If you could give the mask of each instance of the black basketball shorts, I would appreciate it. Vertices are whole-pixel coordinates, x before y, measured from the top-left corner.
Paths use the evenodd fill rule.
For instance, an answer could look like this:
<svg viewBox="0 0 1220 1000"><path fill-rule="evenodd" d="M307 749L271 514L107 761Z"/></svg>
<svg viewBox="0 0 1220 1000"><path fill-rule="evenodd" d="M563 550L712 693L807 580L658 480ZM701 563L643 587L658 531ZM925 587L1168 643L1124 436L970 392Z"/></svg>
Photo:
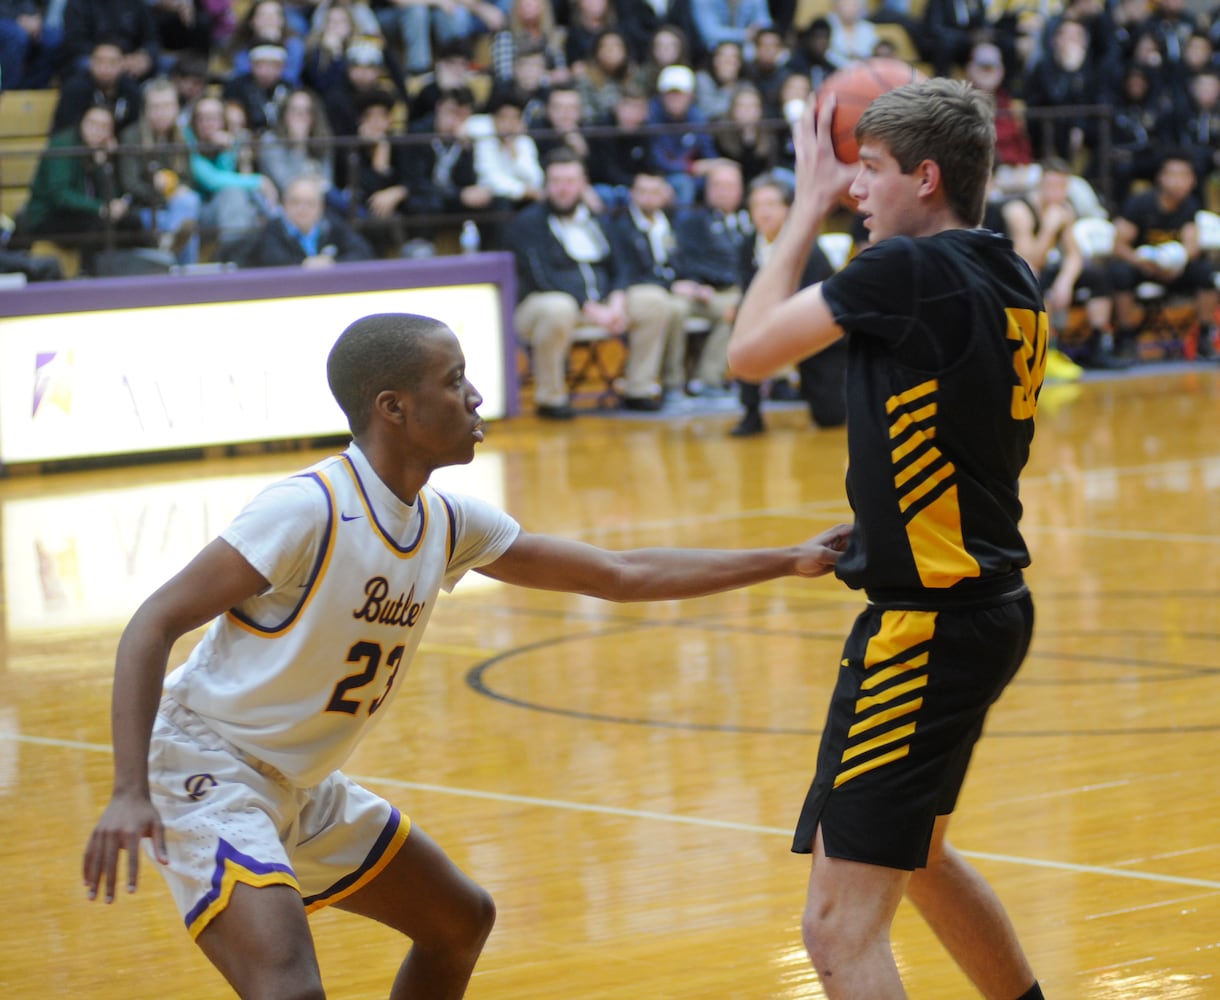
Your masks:
<svg viewBox="0 0 1220 1000"><path fill-rule="evenodd" d="M988 711L1017 671L1027 651L1033 628L1033 603L1026 588L999 603L954 609L910 610L870 606L858 617L846 643L819 751L816 772L797 825L792 851L810 854L819 824L827 856L910 871L925 866L935 818L952 812Z"/></svg>

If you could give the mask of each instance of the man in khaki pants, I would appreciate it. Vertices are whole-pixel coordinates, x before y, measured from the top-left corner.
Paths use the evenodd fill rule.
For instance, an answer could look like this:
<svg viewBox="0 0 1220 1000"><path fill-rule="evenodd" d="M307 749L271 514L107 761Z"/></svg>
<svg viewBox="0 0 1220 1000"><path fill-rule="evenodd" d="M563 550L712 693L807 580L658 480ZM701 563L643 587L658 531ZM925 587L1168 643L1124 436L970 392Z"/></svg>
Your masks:
<svg viewBox="0 0 1220 1000"><path fill-rule="evenodd" d="M668 294L656 285L629 285L624 253L613 232L586 204L590 191L583 163L570 149L560 147L546 157L544 200L523 210L507 228L507 242L516 256L519 300L514 319L517 335L531 346L537 415L549 419L571 419L566 363L574 331L581 325L599 326L614 334L627 333L628 349L622 406L630 410L655 411L661 407L659 378L669 321Z"/></svg>

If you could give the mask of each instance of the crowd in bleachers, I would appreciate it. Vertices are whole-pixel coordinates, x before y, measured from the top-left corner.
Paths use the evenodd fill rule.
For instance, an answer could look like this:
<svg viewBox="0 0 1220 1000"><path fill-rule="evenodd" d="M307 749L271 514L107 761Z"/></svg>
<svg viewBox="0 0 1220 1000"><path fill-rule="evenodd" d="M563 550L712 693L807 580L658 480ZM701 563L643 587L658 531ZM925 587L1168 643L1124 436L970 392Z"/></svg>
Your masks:
<svg viewBox="0 0 1220 1000"><path fill-rule="evenodd" d="M1166 149L1190 162L1199 208L1209 202L1220 134L1220 21L1180 0L877 0L681 0L321 0L317 4L264 0L0 0L0 89L57 88L58 101L47 145L22 209L6 228L12 250L45 239L80 249L84 274L104 274L139 265L262 264L270 228L281 243L273 262L321 266L343 260L455 251L462 221L476 220L484 248L510 247L519 214L550 199L545 166L561 150L584 170L580 211L630 218L638 176L663 180L672 232L645 230L662 259L683 257L673 238L684 216L706 210L707 178L726 161L741 175L735 216L751 231L743 197L756 178L783 178L793 162L788 123L830 72L857 60L885 54L916 62L928 73L965 77L994 94L999 111L996 198L1036 199L1042 163L1051 158L1091 184L1101 214L1122 215L1130 197L1154 184ZM287 191L302 176L298 200L322 199L322 215L304 232L286 208Z"/></svg>

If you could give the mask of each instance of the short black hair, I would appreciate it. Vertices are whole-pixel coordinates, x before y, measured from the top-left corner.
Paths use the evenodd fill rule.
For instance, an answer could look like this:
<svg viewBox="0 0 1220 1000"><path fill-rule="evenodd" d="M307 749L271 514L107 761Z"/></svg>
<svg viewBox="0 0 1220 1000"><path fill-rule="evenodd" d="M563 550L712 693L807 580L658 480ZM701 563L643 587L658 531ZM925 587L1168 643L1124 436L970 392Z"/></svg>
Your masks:
<svg viewBox="0 0 1220 1000"><path fill-rule="evenodd" d="M395 106L396 100L393 94L383 88L376 88L357 95L354 102L357 115L361 116L371 107L381 107L392 113Z"/></svg>
<svg viewBox="0 0 1220 1000"><path fill-rule="evenodd" d="M349 325L333 346L327 359L327 380L336 401L346 416L353 435L359 436L368 428L377 395L385 390L414 389L419 386L425 365L429 335L447 327L439 320L421 315L401 313L386 313L367 316Z"/></svg>

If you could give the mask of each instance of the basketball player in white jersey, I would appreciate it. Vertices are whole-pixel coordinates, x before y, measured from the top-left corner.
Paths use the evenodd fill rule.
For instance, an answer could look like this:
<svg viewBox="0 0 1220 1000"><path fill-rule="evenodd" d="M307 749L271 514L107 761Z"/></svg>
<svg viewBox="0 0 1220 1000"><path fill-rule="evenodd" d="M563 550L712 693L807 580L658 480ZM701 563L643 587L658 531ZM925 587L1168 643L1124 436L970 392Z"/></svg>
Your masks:
<svg viewBox="0 0 1220 1000"><path fill-rule="evenodd" d="M82 870L88 896L113 902L124 850L127 892L135 891L141 840L162 867L189 933L243 999L314 1000L324 995L306 912L331 904L389 925L413 941L389 993L392 1000L461 998L494 920L494 902L429 837L389 803L351 781L338 770L396 692L422 637L438 594L471 569L505 582L628 602L695 597L783 576L819 576L831 571L850 530L840 525L798 546L748 550L646 549L616 552L523 530L512 518L480 500L438 491L427 484L433 469L470 462L483 436L479 394L466 378L464 357L454 333L433 318L389 313L360 319L342 334L328 360L328 380L355 438L348 450L267 488L224 531L138 609L119 642L112 706L115 770L112 797L87 846ZM174 640L211 620L211 627L185 663L164 677Z"/></svg>

